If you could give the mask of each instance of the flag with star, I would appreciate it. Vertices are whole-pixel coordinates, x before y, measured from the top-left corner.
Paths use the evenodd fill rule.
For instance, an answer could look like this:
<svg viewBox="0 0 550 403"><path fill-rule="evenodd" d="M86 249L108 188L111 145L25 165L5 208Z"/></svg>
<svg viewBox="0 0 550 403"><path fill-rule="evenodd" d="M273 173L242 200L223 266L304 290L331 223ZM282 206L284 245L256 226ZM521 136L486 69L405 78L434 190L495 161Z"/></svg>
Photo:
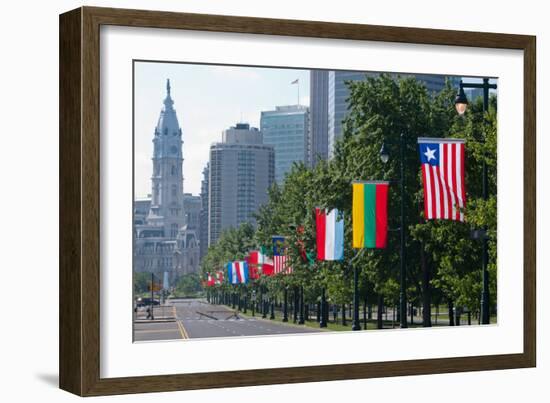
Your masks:
<svg viewBox="0 0 550 403"><path fill-rule="evenodd" d="M424 211L426 219L444 219L458 221L464 221L464 209L466 201L465 179L464 175L465 143L464 139L418 138L419 151L422 170L424 193Z"/></svg>

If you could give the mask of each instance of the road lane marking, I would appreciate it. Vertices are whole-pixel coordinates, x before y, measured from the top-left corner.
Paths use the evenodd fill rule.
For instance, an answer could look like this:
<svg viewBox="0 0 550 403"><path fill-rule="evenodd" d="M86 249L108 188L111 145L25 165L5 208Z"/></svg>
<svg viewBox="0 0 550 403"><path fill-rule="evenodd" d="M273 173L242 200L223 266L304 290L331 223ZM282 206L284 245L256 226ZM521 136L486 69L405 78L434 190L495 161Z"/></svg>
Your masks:
<svg viewBox="0 0 550 403"><path fill-rule="evenodd" d="M187 332L181 321L177 320L177 322L181 337L183 338L181 339L188 339L189 337Z"/></svg>
<svg viewBox="0 0 550 403"><path fill-rule="evenodd" d="M147 333L155 333L172 332L176 332L179 330L175 329L157 329L155 330L136 330L136 334Z"/></svg>

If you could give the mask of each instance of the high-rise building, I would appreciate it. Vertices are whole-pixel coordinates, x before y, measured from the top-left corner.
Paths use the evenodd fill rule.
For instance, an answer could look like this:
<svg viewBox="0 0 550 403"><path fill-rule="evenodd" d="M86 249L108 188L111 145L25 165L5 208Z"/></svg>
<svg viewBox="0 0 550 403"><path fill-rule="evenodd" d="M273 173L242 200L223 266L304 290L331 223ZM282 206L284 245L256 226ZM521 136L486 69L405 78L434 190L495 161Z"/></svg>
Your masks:
<svg viewBox="0 0 550 403"><path fill-rule="evenodd" d="M308 150L309 136L309 107L301 105L290 105L288 106L277 106L274 110L261 112L260 128L263 135L263 140L264 144L273 145L275 152L275 179L279 184L284 180L285 174L291 169L293 162L301 162L308 163L309 149Z"/></svg>
<svg viewBox="0 0 550 403"><path fill-rule="evenodd" d="M193 219L191 215L187 218L185 212L187 206L191 214L196 211L195 205L201 202L194 197L183 193L182 150L182 133L171 96L171 87L168 79L166 88L167 94L153 136L153 146L151 186L152 190L150 198L134 200L134 255L133 266L135 272L151 272L157 274L160 279L167 279L172 286L179 275L198 271L199 253L196 230L188 225L188 221Z"/></svg>
<svg viewBox="0 0 550 403"><path fill-rule="evenodd" d="M273 146L263 144L262 132L246 123L238 123L237 125L228 129L223 132L222 142L212 144L210 148L210 163L208 200L209 204L208 216L209 220L209 228L208 237L210 246L217 241L223 230L248 222L254 224L254 214L260 206L268 201L268 190L274 180L274 151Z"/></svg>
<svg viewBox="0 0 550 403"><path fill-rule="evenodd" d="M200 221L201 201L201 197L193 195L189 193L184 193L183 200L183 209L185 216L185 225L188 230L195 230L200 240Z"/></svg>
<svg viewBox="0 0 550 403"><path fill-rule="evenodd" d="M333 156L335 144L337 140L342 134L342 122L347 114L348 110L348 99L350 95L350 91L346 82L364 80L368 77L377 77L380 73L349 71L329 71L328 74L328 139L327 143L328 147L328 158ZM420 81L422 81L430 93L436 93L444 89L446 77L441 75L434 75L418 74L414 75L408 74L398 74L402 77L414 76ZM399 75L393 72L392 76L396 77ZM311 103L316 102L310 99Z"/></svg>
<svg viewBox="0 0 550 403"><path fill-rule="evenodd" d="M308 159L312 167L315 166L319 158L327 160L328 156L328 78L329 70L310 70L310 122L309 137L309 154Z"/></svg>
<svg viewBox="0 0 550 403"><path fill-rule="evenodd" d="M199 242L200 249L200 260L206 255L208 248L208 233L209 217L208 213L209 197L209 177L210 167L208 161L205 167L202 172L203 176L201 183L201 191L200 195L201 199L201 208L199 220L200 230L199 229L200 243Z"/></svg>

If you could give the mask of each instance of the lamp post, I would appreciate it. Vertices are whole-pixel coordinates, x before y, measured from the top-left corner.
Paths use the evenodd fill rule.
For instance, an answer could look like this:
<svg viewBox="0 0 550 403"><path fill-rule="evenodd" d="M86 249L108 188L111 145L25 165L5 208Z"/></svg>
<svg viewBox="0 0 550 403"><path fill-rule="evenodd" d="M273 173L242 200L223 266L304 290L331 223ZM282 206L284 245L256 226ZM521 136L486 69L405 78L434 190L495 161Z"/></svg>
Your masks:
<svg viewBox="0 0 550 403"><path fill-rule="evenodd" d="M354 284L353 307L353 311L352 330L355 331L361 330L361 326L359 320L359 303L358 280L358 270L357 265L354 265Z"/></svg>
<svg viewBox="0 0 550 403"><path fill-rule="evenodd" d="M284 294L283 313L283 317L282 321L284 322L288 322L288 291L287 286L285 286L284 290Z"/></svg>
<svg viewBox="0 0 550 403"><path fill-rule="evenodd" d="M481 307L481 324L490 324L489 297L489 279L487 267L488 265L488 240L486 234L486 227L481 231L482 251L482 284ZM465 115L468 105L468 100L463 88L479 88L483 90L483 113L487 112L489 105L489 89L497 89L497 84L489 84L489 78L483 78L483 83L464 83L461 79L459 87L459 91L455 99L455 106L457 113L461 116ZM488 182L487 165L484 157L482 164L482 196L484 200L488 200Z"/></svg>
<svg viewBox="0 0 550 403"><path fill-rule="evenodd" d="M320 306L321 310L320 319L320 328L326 328L327 326L327 320L328 314L327 310L326 293L325 289L323 286L322 290Z"/></svg>
<svg viewBox="0 0 550 403"><path fill-rule="evenodd" d="M404 133L401 133L399 142L400 168L400 191L401 195L400 212L400 289L399 302L400 324L401 328L408 328L407 319L406 281L406 265L405 242L405 193L404 170L405 148L405 137ZM389 153L384 142L380 150L380 156L381 160L385 165L389 160Z"/></svg>

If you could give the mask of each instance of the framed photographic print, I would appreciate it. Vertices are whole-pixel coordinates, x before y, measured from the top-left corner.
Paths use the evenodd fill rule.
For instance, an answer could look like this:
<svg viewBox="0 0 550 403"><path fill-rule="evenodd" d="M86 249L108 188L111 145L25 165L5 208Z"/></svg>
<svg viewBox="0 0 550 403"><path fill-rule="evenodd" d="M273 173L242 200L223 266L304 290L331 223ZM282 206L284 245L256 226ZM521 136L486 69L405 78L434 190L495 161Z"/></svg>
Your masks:
<svg viewBox="0 0 550 403"><path fill-rule="evenodd" d="M60 15L60 388L84 396L532 367L536 364L535 283L536 196L535 109L535 37L518 35L84 7Z"/></svg>

